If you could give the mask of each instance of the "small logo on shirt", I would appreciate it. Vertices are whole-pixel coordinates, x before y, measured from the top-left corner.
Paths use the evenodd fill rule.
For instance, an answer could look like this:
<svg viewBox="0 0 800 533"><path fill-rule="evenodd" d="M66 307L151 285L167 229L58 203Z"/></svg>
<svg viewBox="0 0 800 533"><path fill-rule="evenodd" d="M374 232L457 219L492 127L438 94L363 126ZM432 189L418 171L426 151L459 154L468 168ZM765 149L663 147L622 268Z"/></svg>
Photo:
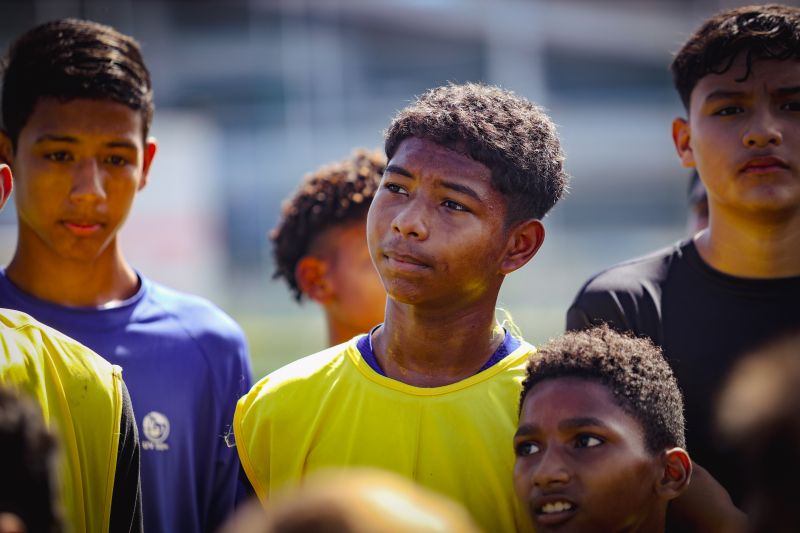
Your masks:
<svg viewBox="0 0 800 533"><path fill-rule="evenodd" d="M142 424L142 430L146 439L141 442L142 449L147 450L156 450L163 451L169 449L169 445L165 442L169 435L170 431L170 424L168 419L164 414L154 411L150 411L144 418Z"/></svg>

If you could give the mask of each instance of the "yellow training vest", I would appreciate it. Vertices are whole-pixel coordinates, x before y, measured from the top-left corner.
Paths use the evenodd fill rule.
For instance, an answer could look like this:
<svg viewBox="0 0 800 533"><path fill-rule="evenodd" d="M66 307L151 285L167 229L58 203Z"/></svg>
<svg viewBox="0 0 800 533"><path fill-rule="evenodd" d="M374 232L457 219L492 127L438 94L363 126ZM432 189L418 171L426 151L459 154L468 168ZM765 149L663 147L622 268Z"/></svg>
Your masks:
<svg viewBox="0 0 800 533"><path fill-rule="evenodd" d="M234 417L234 430L237 448L243 467L261 501L265 502L277 491L298 481L310 472L329 467L365 466L388 470L407 477L464 505L486 532L507 533L532 529L527 512L515 496L513 482L514 451L513 436L517 428L519 395L527 361L534 348L526 342L493 366L469 378L446 386L429 388L415 387L378 374L363 359L354 340L297 361L263 378L238 403Z"/></svg>
<svg viewBox="0 0 800 533"><path fill-rule="evenodd" d="M21 312L0 308L0 383L20 389L38 401L47 424L58 436L60 451L61 496L68 530L77 533L108 532L122 409L121 385L121 369L111 364L84 346Z"/></svg>

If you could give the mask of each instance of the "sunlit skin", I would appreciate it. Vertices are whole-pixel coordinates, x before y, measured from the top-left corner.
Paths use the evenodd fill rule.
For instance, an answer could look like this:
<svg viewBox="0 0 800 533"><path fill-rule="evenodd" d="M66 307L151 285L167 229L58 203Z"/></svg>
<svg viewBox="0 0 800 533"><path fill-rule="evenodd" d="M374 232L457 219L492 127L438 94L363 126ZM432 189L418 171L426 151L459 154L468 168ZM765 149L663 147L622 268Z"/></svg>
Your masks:
<svg viewBox="0 0 800 533"><path fill-rule="evenodd" d="M408 138L401 143L388 165L368 215L367 232L370 252L388 295L385 323L373 336L373 346L379 363L388 376L413 385L431 387L449 384L473 375L502 342L503 333L495 325L495 306L498 292L505 275L519 268L532 258L545 238L541 222L533 219L522 221L507 228L505 224L506 198L492 186L490 168L465 155L424 139Z"/></svg>
<svg viewBox="0 0 800 533"><path fill-rule="evenodd" d="M609 389L599 382L571 377L542 381L530 390L523 404L518 430L514 438L516 457L514 483L518 498L529 510L537 532L664 532L667 501L676 497L685 489L691 467L686 453L678 448L660 454L651 452L646 448L642 426L615 402ZM674 470L668 465L667 456L673 461Z"/></svg>
<svg viewBox="0 0 800 533"><path fill-rule="evenodd" d="M703 259L720 271L740 277L767 278L800 276L800 61L756 60L749 76L741 81L746 70L743 57L739 57L725 74L708 74L700 80L691 94L689 119L676 119L673 124L673 137L678 154L684 166L696 168L708 192L710 220L708 230L697 235L696 244Z"/></svg>
<svg viewBox="0 0 800 533"><path fill-rule="evenodd" d="M299 261L295 273L302 291L323 308L327 324L329 346L342 343L361 333L366 333L383 321L386 301L386 293L369 254L366 238L366 219L335 226L320 234L312 245L308 255Z"/></svg>
<svg viewBox="0 0 800 533"><path fill-rule="evenodd" d="M146 185L148 171L156 150L155 141L143 139L143 126L140 112L118 103L100 100L78 99L63 102L53 98L40 98L20 134L16 150L12 149L10 140L3 134L1 145L3 158L10 163L16 179L16 204L18 215L18 239L15 254L7 269L8 278L24 291L37 297L65 305L82 306L102 305L129 297L137 290L137 277L122 255L116 236L129 213L135 194Z"/></svg>

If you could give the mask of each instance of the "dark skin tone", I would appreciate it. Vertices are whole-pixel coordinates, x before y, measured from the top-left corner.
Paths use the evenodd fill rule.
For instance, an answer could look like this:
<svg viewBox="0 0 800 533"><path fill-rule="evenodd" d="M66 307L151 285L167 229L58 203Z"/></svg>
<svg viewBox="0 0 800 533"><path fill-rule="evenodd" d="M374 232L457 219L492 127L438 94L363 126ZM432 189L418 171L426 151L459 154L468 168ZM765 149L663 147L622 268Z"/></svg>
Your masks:
<svg viewBox="0 0 800 533"><path fill-rule="evenodd" d="M687 488L691 474L691 462L686 451L677 447L654 452L647 448L641 424L618 404L607 387L598 382L574 377L564 377L544 381L534 386L525 398L520 417L520 426L514 438L516 457L514 481L518 497L529 510L537 531L588 532L664 532L667 502L679 496Z"/></svg>
<svg viewBox="0 0 800 533"><path fill-rule="evenodd" d="M493 187L490 168L461 153L424 139L410 138L402 142L388 165L379 189L369 211L367 233L371 255L388 294L384 326L373 334L373 347L379 363L389 377L418 387L437 387L457 382L475 374L502 342L503 333L494 320L496 300L504 276L528 263L543 242L545 229L537 219L524 220L506 227L506 198Z"/></svg>

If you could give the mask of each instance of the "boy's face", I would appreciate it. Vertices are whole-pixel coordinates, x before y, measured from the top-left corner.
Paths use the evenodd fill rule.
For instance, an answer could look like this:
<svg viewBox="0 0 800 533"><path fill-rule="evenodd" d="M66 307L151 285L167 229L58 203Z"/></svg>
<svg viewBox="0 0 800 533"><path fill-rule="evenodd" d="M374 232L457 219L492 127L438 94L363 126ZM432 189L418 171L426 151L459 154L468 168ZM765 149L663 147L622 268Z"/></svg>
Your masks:
<svg viewBox="0 0 800 533"><path fill-rule="evenodd" d="M666 502L659 499L655 486L664 475L661 460L646 449L642 426L615 402L609 389L599 382L571 377L547 380L535 385L525 398L514 443L516 455L514 474L515 489L520 500L528 509L537 531L602 532L663 530Z"/></svg>
<svg viewBox="0 0 800 533"><path fill-rule="evenodd" d="M366 332L383 321L386 301L386 293L369 254L366 238L366 219L331 228L324 236L326 242L326 281L332 285L332 299L325 304L337 321L349 325L351 329Z"/></svg>
<svg viewBox="0 0 800 533"><path fill-rule="evenodd" d="M20 133L16 150L12 153L9 139L3 136L3 154L10 159L16 180L16 200L20 229L20 246L40 254L42 258L54 257L82 262L94 260L113 242L130 209L135 193L144 187L148 170L155 152L155 143L144 143L141 113L121 104L102 100L77 99L64 102L54 98L41 98Z"/></svg>
<svg viewBox="0 0 800 533"><path fill-rule="evenodd" d="M507 244L508 231L504 226L506 199L492 185L490 168L462 154L427 140L412 137L403 141L390 161L368 214L367 231L370 253L390 298L406 303L448 307L473 303L491 292L495 298L503 277L502 261Z"/></svg>
<svg viewBox="0 0 800 533"><path fill-rule="evenodd" d="M720 209L740 212L778 212L796 209L800 202L800 61L756 60L748 77L742 81L746 68L744 56L740 55L729 70L722 74L710 74L702 78L691 93L689 120L677 119L673 124L673 138L684 166L696 167L708 191L709 201Z"/></svg>

